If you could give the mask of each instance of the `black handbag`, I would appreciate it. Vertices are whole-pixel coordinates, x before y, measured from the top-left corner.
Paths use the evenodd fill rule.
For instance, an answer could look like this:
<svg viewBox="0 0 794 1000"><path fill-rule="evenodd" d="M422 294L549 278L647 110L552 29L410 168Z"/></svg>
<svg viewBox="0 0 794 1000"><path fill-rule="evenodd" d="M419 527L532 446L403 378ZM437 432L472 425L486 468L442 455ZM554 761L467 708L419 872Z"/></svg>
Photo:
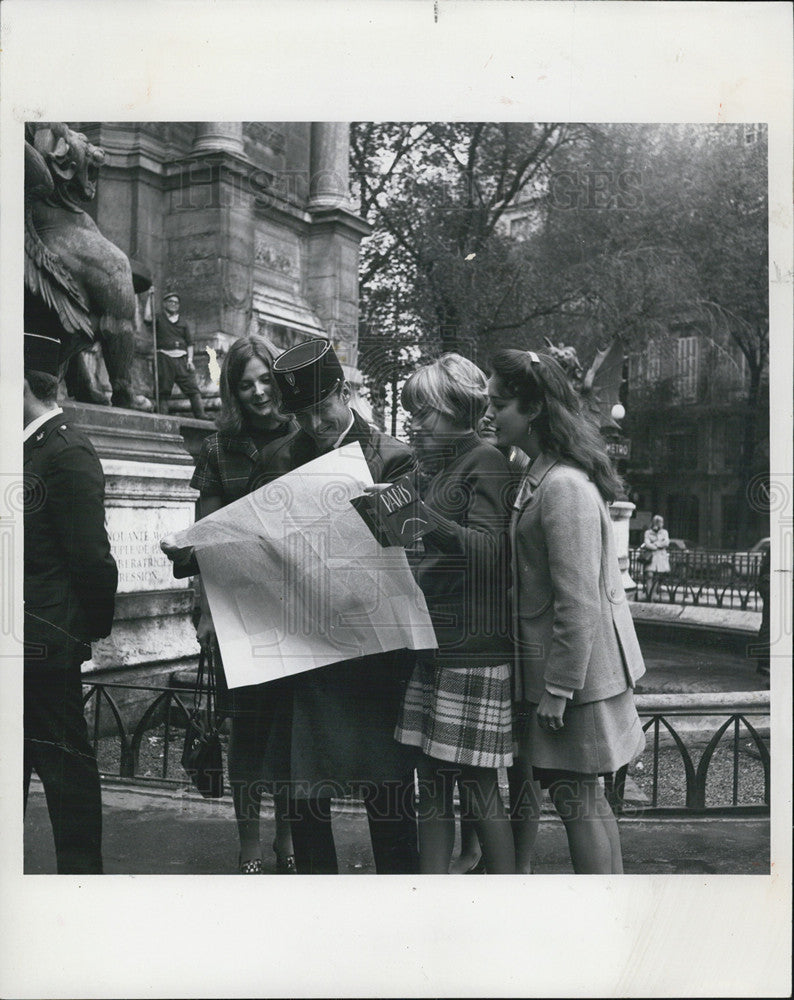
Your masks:
<svg viewBox="0 0 794 1000"><path fill-rule="evenodd" d="M212 652L208 646L203 646L200 655L192 708L188 719L181 762L193 785L206 798L218 798L224 795L223 763L220 736L216 721L216 686ZM202 693L205 687L206 677L206 700L203 711L201 705Z"/></svg>
<svg viewBox="0 0 794 1000"><path fill-rule="evenodd" d="M639 551L639 562L643 565L647 565L651 563L653 556L653 551L643 546Z"/></svg>

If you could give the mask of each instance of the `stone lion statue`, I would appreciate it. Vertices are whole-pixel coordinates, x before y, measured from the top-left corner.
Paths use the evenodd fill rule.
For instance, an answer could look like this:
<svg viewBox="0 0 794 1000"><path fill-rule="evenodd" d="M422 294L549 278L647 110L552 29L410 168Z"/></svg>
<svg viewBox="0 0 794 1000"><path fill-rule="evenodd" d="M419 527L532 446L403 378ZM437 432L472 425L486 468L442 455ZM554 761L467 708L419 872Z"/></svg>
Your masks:
<svg viewBox="0 0 794 1000"><path fill-rule="evenodd" d="M136 405L130 380L134 348L135 301L131 267L127 256L103 235L82 206L94 198L99 167L105 159L103 151L63 123L37 123L27 128L25 187L25 243L26 329L58 336L62 342L67 386L73 396L82 402L108 403L89 353L99 343L112 390L112 405L123 407Z"/></svg>

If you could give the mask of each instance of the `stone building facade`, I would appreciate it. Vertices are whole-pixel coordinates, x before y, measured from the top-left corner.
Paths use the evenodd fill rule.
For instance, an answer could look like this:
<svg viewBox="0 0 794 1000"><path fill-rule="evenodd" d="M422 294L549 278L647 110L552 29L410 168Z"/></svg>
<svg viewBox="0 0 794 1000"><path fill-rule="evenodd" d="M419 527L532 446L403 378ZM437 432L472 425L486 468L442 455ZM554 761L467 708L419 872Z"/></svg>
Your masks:
<svg viewBox="0 0 794 1000"><path fill-rule="evenodd" d="M196 367L210 410L217 395L210 358L220 361L231 341L250 332L261 332L281 349L310 336L330 336L353 382L357 382L358 244L368 230L349 200L349 126L338 122L78 122L69 124L105 151L95 201L86 206L104 234L130 256L135 274L153 283L155 312L166 290L179 292L183 312L196 334ZM139 293L139 319L136 340L135 379L137 392L153 399L153 343L150 292ZM188 410L188 404L174 392L172 411Z"/></svg>
<svg viewBox="0 0 794 1000"><path fill-rule="evenodd" d="M85 204L104 235L130 256L137 293L135 392L154 400L154 332L150 317L159 313L163 292L176 291L195 336L195 364L208 411L218 405L217 367L229 345L238 337L258 331L281 349L313 336L331 337L354 387L358 381L357 357L359 241L369 231L350 203L348 177L349 130L347 123L181 122L77 123L68 123L105 152L94 201ZM92 438L105 471L107 526L120 577L112 635L94 645L93 658L82 666L86 674L127 684L169 684L173 675L194 664L198 650L191 618L193 591L189 580L175 580L158 540L193 523L196 492L189 485L198 448L213 425L190 417L188 402L174 391L170 417L92 404L63 403L72 421ZM115 690L121 715L133 717L142 693L134 689Z"/></svg>

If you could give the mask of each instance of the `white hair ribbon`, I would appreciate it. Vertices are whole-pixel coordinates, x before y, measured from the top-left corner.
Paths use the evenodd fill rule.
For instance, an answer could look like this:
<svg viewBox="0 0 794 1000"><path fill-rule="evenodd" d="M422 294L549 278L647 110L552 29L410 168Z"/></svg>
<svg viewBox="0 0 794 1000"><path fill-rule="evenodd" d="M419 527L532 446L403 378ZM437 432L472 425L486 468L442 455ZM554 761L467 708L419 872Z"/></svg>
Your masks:
<svg viewBox="0 0 794 1000"><path fill-rule="evenodd" d="M540 363L538 355L532 350L526 352L529 356L531 363L536 364Z"/></svg>

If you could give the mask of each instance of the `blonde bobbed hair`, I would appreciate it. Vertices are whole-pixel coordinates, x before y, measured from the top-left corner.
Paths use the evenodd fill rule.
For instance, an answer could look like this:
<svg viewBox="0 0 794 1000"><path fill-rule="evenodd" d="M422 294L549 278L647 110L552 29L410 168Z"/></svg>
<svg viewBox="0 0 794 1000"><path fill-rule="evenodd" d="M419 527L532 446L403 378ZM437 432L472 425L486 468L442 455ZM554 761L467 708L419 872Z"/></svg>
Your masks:
<svg viewBox="0 0 794 1000"><path fill-rule="evenodd" d="M433 362L423 365L410 376L403 388L401 397L404 408L412 414L427 410L431 410L444 414L460 429L475 429L488 404L486 375L473 362L456 353L446 353Z"/></svg>

